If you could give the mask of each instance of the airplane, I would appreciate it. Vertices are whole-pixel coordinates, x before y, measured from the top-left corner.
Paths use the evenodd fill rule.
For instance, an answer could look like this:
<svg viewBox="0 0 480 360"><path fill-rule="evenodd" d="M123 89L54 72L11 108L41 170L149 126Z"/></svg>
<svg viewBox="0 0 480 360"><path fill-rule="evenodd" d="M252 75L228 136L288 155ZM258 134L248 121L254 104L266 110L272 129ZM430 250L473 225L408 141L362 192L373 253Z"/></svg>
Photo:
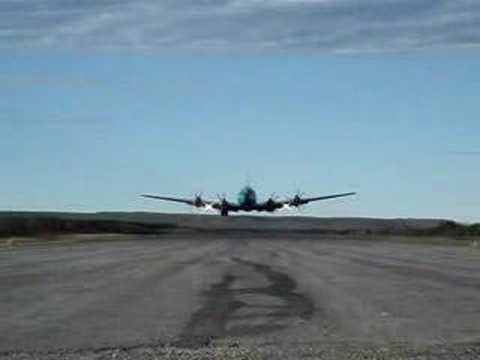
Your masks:
<svg viewBox="0 0 480 360"><path fill-rule="evenodd" d="M355 192L342 193L316 197L302 198L303 194L298 193L292 198L281 201L276 201L274 194L264 202L258 202L256 193L251 186L246 186L238 193L237 202L235 203L228 201L225 196L219 197L219 201L214 201L204 200L199 194L195 195L193 199L160 196L145 194L140 196L151 199L168 201L186 204L198 208L219 211L221 216L228 216L230 212L235 212L242 211L249 212L253 211L262 212L273 212L282 209L296 208L312 202L355 195Z"/></svg>

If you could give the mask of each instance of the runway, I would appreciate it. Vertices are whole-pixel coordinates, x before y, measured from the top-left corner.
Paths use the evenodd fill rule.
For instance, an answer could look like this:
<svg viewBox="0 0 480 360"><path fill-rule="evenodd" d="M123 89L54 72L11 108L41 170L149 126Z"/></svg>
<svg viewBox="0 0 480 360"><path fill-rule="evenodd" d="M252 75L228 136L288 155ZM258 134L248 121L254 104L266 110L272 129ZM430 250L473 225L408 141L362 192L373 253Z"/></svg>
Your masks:
<svg viewBox="0 0 480 360"><path fill-rule="evenodd" d="M377 240L333 239L325 237L222 239L205 236L193 239L180 236L175 238L136 236L120 241L92 241L70 244L31 246L0 250L0 353L23 351L55 351L166 345L190 349L233 341L248 345L271 344L287 347L344 342L389 347L399 343L415 346L442 344L474 343L480 341L480 250L471 247L403 244Z"/></svg>

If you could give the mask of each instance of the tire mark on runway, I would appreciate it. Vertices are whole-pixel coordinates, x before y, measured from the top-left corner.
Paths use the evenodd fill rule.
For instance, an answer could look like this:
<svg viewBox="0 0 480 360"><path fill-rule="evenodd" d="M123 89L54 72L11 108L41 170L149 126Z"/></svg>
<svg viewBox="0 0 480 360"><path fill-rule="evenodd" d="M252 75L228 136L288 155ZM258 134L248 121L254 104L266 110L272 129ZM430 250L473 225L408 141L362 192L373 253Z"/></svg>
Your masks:
<svg viewBox="0 0 480 360"><path fill-rule="evenodd" d="M186 326L173 345L192 348L208 345L212 339L233 336L258 335L279 330L288 327L289 322L284 320L296 318L307 320L311 319L315 311L315 307L312 300L305 295L296 291L297 285L295 281L286 274L273 270L268 266L236 258L231 258L235 263L253 269L255 273L266 278L270 283L265 287L231 288L238 278L230 273L226 273L221 282L215 284L204 294L206 301L201 309L192 315ZM243 295L255 295L273 298L285 305L251 304L238 298ZM229 329L228 325L233 321L244 320L250 321L259 319L268 320L262 325L237 325ZM265 312L250 314L236 314L237 310L260 309Z"/></svg>
<svg viewBox="0 0 480 360"><path fill-rule="evenodd" d="M107 254L103 254L99 262L87 267L87 261L92 261L92 254L85 255L79 258L86 264L76 261L71 263L65 262L62 263L63 267L58 267L34 270L26 269L22 272L10 272L5 274L0 274L0 290L7 289L11 292L16 289L28 287L34 284L41 284L45 286L57 284L75 284L72 286L78 286L77 282L83 279L88 279L95 278L99 276L107 278L111 280L116 276L138 269L139 262L144 266L150 266L168 259L172 257L172 253L181 252L186 249L188 244L184 244L181 246L156 249L147 253L144 249L140 254L137 248L126 257L124 253L120 259L117 253L110 254L107 258ZM184 265L188 265L189 261L184 262L179 262L175 265L175 269ZM170 276L167 270L164 276ZM193 259L194 263L198 262L198 259Z"/></svg>
<svg viewBox="0 0 480 360"><path fill-rule="evenodd" d="M393 273L404 276L437 282L442 282L454 286L468 287L476 290L480 290L480 279L472 277L453 275L449 275L442 272L422 267L388 264L357 258L351 258L350 261L358 264L383 270L387 270Z"/></svg>
<svg viewBox="0 0 480 360"><path fill-rule="evenodd" d="M349 255L343 255L342 257L346 259L351 259L353 254L356 258L362 258L375 256L384 260L388 260L392 263L396 263L402 266L410 266L430 267L447 266L450 270L467 273L471 273L472 271L476 271L475 268L465 266L452 263L451 259L446 260L432 257L432 254L413 253L398 253L394 256L382 252L374 256L371 251L364 251L356 249L349 249ZM420 257L421 260L416 259L412 257Z"/></svg>
<svg viewBox="0 0 480 360"><path fill-rule="evenodd" d="M205 262L205 258L218 255L223 249L219 241L208 241L200 248L192 250L185 254L172 254L170 261L159 261L158 266L153 263L139 264L139 269L142 273L141 277L129 278L113 283L90 294L86 293L77 298L71 291L65 292L63 288L57 292L45 294L45 298L30 304L16 314L8 319L13 324L14 330L10 329L13 334L22 333L22 337L17 335L0 337L0 347L6 348L13 351L22 349L24 345L22 338L35 339L31 341L35 346L54 350L59 347L56 338L66 337L68 341L67 347L73 347L85 344L90 347L96 342L106 346L122 346L118 339L109 335L110 331L115 335L117 330L108 330L120 323L131 327L131 311L137 311L139 315L143 315L139 307L145 299L151 305L148 311L156 311L154 307L156 303L155 299L149 300L152 294L162 296L160 284L165 280L177 275ZM22 323L22 319L34 323L32 329L23 329L14 323L16 317L18 323ZM42 333L38 331L38 321L32 320L41 317L45 318L42 322ZM0 333L9 326L0 324ZM61 306L61 311L55 312L55 306ZM123 345L131 342L123 337ZM130 341L134 343L140 340L136 338ZM76 338L79 333L79 340L71 340ZM3 296L0 292L0 304ZM158 256L163 259L162 253Z"/></svg>
<svg viewBox="0 0 480 360"><path fill-rule="evenodd" d="M233 259L239 263L247 265L253 268L258 273L265 275L270 282L270 287L259 289L242 289L238 290L246 294L251 293L261 293L281 299L287 303L287 307L290 311L290 316L297 316L304 319L310 319L314 312L314 307L313 303L306 295L296 292L297 285L296 281L286 274L281 272L275 271L269 266L239 259Z"/></svg>
<svg viewBox="0 0 480 360"><path fill-rule="evenodd" d="M185 271L190 267L194 266L203 262L206 256L216 252L210 248L208 248L203 250L194 256L183 260L176 261L165 268L157 269L150 269L146 275L141 279L137 279L133 285L123 288L116 288L115 301L117 306L123 305L127 307L141 294L145 293L145 289L151 288L156 284L167 278L171 277L183 271ZM90 314L93 312L98 311L101 313L105 311L106 306L102 304L111 302L110 296L106 296L99 300L97 299L96 305L89 304L89 307L85 310ZM83 316L80 312L78 315Z"/></svg>
<svg viewBox="0 0 480 360"><path fill-rule="evenodd" d="M100 243L96 242L94 243L85 243L82 247L76 248L74 252L65 246L57 248L52 253L51 249L23 248L17 250L24 258L13 257L11 253L6 259L11 262L0 261L0 268L2 272L15 273L36 273L44 266L48 266L56 268L68 264L82 265L82 263L87 263L90 267L93 260L107 256L113 258L115 262L125 259L131 259L133 254L140 256L151 256L151 253L146 250L145 243L135 243L135 246L127 246L126 248L122 242ZM175 243L171 242L162 244L162 240L148 239L149 245L160 243L156 251L169 252L176 252L190 248L191 244L188 242ZM0 260L3 260L4 256L0 256ZM138 240L144 242L148 240Z"/></svg>

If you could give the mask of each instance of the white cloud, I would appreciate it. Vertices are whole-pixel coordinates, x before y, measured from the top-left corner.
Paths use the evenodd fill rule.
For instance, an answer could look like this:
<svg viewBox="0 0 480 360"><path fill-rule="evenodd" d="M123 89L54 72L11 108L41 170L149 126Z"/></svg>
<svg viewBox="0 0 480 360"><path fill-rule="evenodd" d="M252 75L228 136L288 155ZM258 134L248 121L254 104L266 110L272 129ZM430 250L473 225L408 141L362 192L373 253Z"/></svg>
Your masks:
<svg viewBox="0 0 480 360"><path fill-rule="evenodd" d="M0 0L0 46L120 47L165 48L224 48L228 49L249 48L298 48L340 51L391 50L438 46L474 46L480 44L480 2L469 0L139 0L135 1L117 0Z"/></svg>

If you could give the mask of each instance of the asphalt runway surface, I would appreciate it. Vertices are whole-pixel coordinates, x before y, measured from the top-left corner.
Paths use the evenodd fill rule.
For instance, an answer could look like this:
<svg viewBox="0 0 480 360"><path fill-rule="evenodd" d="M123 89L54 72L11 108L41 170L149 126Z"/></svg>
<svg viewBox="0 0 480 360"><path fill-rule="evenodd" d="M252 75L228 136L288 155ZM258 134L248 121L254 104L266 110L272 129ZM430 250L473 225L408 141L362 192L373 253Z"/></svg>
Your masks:
<svg viewBox="0 0 480 360"><path fill-rule="evenodd" d="M301 237L297 239L267 238L232 239L212 238L175 238L133 236L122 241L91 241L73 244L30 246L0 250L0 354L19 352L51 352L67 349L71 351L165 345L191 349L234 341L250 346L270 344L291 348L304 345L350 343L389 348L399 343L411 346L428 346L438 344L476 343L480 341L480 250L469 247L408 244L376 241Z"/></svg>

